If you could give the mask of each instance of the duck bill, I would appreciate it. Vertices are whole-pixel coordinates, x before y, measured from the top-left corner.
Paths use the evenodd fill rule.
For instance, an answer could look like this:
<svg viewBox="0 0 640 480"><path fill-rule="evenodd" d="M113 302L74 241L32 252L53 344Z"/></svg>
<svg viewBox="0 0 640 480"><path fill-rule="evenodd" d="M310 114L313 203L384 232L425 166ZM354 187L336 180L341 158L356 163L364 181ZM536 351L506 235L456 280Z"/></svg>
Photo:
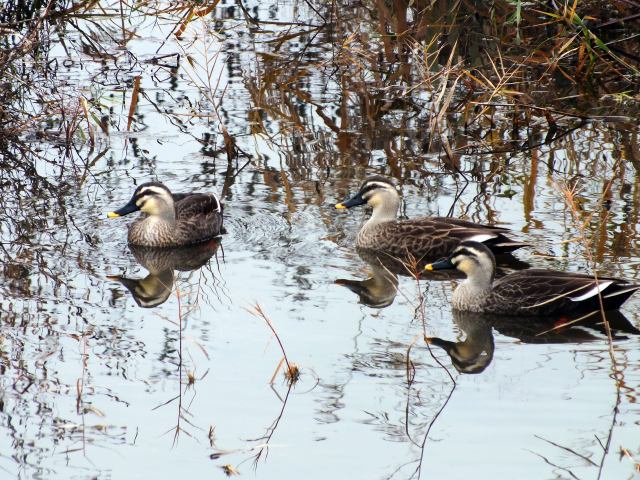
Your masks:
<svg viewBox="0 0 640 480"><path fill-rule="evenodd" d="M132 199L123 207L107 214L107 217L112 218L123 216L133 212L139 210L139 208L136 203L134 199Z"/></svg>
<svg viewBox="0 0 640 480"><path fill-rule="evenodd" d="M445 259L429 264L427 264L424 268L424 269L429 271L449 269L455 269L455 267L451 261L450 259Z"/></svg>
<svg viewBox="0 0 640 480"><path fill-rule="evenodd" d="M347 201L336 204L335 207L337 209L347 209L356 206L362 205L366 203L366 202L359 193L357 195Z"/></svg>
<svg viewBox="0 0 640 480"><path fill-rule="evenodd" d="M454 342L449 341L436 337L427 337L426 340L427 344L431 345L435 345L445 350L445 351L449 351L453 349L457 344Z"/></svg>

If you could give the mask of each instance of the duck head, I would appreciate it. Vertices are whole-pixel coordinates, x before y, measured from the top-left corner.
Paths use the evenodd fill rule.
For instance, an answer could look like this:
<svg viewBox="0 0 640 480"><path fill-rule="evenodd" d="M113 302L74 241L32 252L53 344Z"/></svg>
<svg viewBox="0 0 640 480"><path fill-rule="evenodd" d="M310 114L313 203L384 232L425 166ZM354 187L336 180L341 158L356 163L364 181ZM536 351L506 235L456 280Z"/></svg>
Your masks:
<svg viewBox="0 0 640 480"><path fill-rule="evenodd" d="M365 204L370 205L373 209L373 215L381 220L391 220L395 219L397 211L400 201L400 197L392 181L382 176L372 176L365 180L361 186L359 191L355 196L348 200L335 205L335 209L346 209Z"/></svg>
<svg viewBox="0 0 640 480"><path fill-rule="evenodd" d="M110 218L123 216L138 211L145 213L152 216L157 216L175 218L174 201L171 193L167 187L160 183L154 182L149 182L141 185L137 188L129 202L121 208L107 214Z"/></svg>
<svg viewBox="0 0 640 480"><path fill-rule="evenodd" d="M424 269L430 271L448 269L456 269L464 273L470 281L479 280L486 282L490 285L494 280L496 264L494 255L488 247L481 243L473 241L462 241L454 250L448 258L432 263L426 265Z"/></svg>

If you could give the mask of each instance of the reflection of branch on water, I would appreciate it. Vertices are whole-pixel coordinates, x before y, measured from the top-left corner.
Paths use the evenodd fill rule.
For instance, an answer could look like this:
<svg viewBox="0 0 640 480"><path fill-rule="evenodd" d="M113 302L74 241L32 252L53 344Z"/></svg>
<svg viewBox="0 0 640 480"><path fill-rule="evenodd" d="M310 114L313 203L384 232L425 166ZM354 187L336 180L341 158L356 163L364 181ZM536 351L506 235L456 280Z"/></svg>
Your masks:
<svg viewBox="0 0 640 480"><path fill-rule="evenodd" d="M585 456L580 454L574 450L568 447L563 446L542 437L537 434L533 436L548 443L554 446L564 450L574 455L579 457L588 463L594 466L599 466L589 458Z"/></svg>
<svg viewBox="0 0 640 480"><path fill-rule="evenodd" d="M411 477L417 476L420 479L426 444L429 434L435 423L448 404L456 388L457 384L455 379L449 370L435 355L431 348L427 339L426 319L424 303L425 298L421 285L420 278L416 277L416 286L418 294L418 305L415 310L416 314L420 316L423 330L422 336L424 340L430 355L437 364L447 375L451 382L451 388L444 401L435 413L427 426L423 437L420 443L413 439L409 430L409 418L411 389L414 382L416 370L414 362L411 359L411 351L419 336L414 339L407 349L406 358L407 400L405 410L405 430L407 437L411 443L420 448L420 456L417 467Z"/></svg>
<svg viewBox="0 0 640 480"><path fill-rule="evenodd" d="M247 440L250 442L257 442L257 444L247 448L231 450L219 450L209 455L212 460L220 459L223 455L251 452L255 453L241 461L236 465L239 466L252 459L253 468L257 471L258 463L264 453L265 462L267 457L271 440L284 414L285 409L287 405L290 394L294 386L294 382L287 382L287 388L286 393L283 398L279 392L275 388L272 383L271 387L273 391L282 404L281 408L276 417L272 422L270 426L266 428L265 435ZM211 427L209 436L210 440L213 438L212 433L214 427ZM220 467L226 470L229 465L225 465ZM211 442L212 446L214 442Z"/></svg>
<svg viewBox="0 0 640 480"><path fill-rule="evenodd" d="M231 298L226 288L225 289L224 279L219 275L220 271L218 268L218 274L214 273L210 262L198 271L198 276L196 294L194 306L198 306L201 297L206 304L215 309L214 303L210 297L210 293L214 294L218 303L222 303L223 296L231 303ZM218 255L215 255L216 264L218 261ZM203 270L208 271L210 275L206 275ZM184 281L190 281L190 275ZM211 287L205 290L204 286Z"/></svg>
<svg viewBox="0 0 640 480"><path fill-rule="evenodd" d="M544 438L538 435L533 435L537 438L564 451L568 452L584 461L592 466L598 467L598 472L597 479L601 479L605 458L609 452L613 430L615 425L620 401L619 394L620 390L618 388L618 396L616 404L613 410L612 422L610 426L606 445L602 444L599 438L594 434L595 438L603 450L601 461L596 463L588 457L570 448ZM546 463L556 468L563 470L576 479L579 479L572 471L555 463L551 462L548 458L537 452L529 450L532 453L540 458ZM623 454L626 454L631 460L634 463L636 471L640 471L639 466L625 449L621 449Z"/></svg>
<svg viewBox="0 0 640 480"><path fill-rule="evenodd" d="M178 345L178 384L179 390L178 395L169 400L163 404L156 407L153 410L169 404L176 400L178 401L178 412L176 425L165 433L167 433L174 430L173 443L174 447L177 442L179 435L183 430L181 426L181 420L184 420L191 425L195 426L184 417L184 413L187 413L187 409L183 411L182 403L183 397L183 383L182 379L183 373L183 353L182 342L183 338L182 321L183 317L182 312L181 295L178 287L176 287L176 293L178 304ZM187 431L184 432L188 435L191 436Z"/></svg>
<svg viewBox="0 0 640 480"><path fill-rule="evenodd" d="M249 449L242 450L226 451L220 450L210 455L210 458L217 459L226 454L237 453L240 451L255 451L257 448L257 453L239 463L238 466L252 458L253 458L253 466L256 470L259 461L263 454L265 454L265 461L268 454L268 449L272 438L282 418L291 392L294 386L300 377L300 371L297 365L289 362L281 340L278 335L272 323L260 306L257 302L251 307L244 307L250 314L264 321L272 332L281 350L283 357L279 363L270 381L271 388L282 404L280 411L269 427L267 427L265 435L249 440L251 442L259 442L259 444ZM274 385L274 380L283 363L287 365L284 373L287 385L287 390L284 399L276 389Z"/></svg>
<svg viewBox="0 0 640 480"><path fill-rule="evenodd" d="M612 411L611 423L608 432L606 444L603 446L600 440L594 433L596 439L602 447L602 456L599 465L597 478L600 479L606 458L609 452L614 429L616 425L616 421L619 410L619 407L621 403L621 377L622 373L618 370L613 353L611 358L616 382L616 393L615 404ZM612 341L609 337L610 347L612 349Z"/></svg>
<svg viewBox="0 0 640 480"><path fill-rule="evenodd" d="M532 142L530 138L523 141L519 144L515 144L513 147L503 148L491 148L482 142L481 145L475 144L469 145L461 145L454 150L460 153L478 155L497 155L507 153L516 153L532 151L546 145L548 145L569 135L575 131L584 127L587 123L585 120L578 123L561 130L559 130L557 126L551 127L543 140L536 142ZM485 149L480 150L481 146Z"/></svg>
<svg viewBox="0 0 640 480"><path fill-rule="evenodd" d="M579 480L579 476L578 478L572 471L565 467L563 467L550 461L548 458L538 453L534 452L531 452L535 455L542 459L544 462L553 467L561 470L566 472L567 473L573 478L577 480Z"/></svg>
<svg viewBox="0 0 640 480"><path fill-rule="evenodd" d="M409 429L409 411L411 386L415 377L415 366L410 359L410 353L413 343L409 346L407 353L407 402L405 412L405 425L407 437L415 446L419 447L421 451L417 466L412 476L416 476L420 479L426 444L429 434L435 423L448 404L456 388L457 384L452 374L440 361L433 353L427 342L425 342L431 356L438 365L445 371L451 382L451 388L440 408L436 411L431 420L428 424L421 443L417 443L411 436Z"/></svg>
<svg viewBox="0 0 640 480"><path fill-rule="evenodd" d="M269 427L267 427L265 434L256 438L247 440L250 442L259 442L258 444L248 448L231 450L218 450L210 455L211 460L216 460L220 458L224 455L247 452L253 452L257 450L256 453L238 463L238 467L252 458L253 469L257 469L258 463L264 453L267 459L270 442L283 416L291 391L295 383L289 381L287 387L286 395L283 399L272 383L271 387L273 391L282 404L280 411ZM211 426L209 436L211 445L214 446L213 426ZM220 467L226 469L229 465L225 465Z"/></svg>
<svg viewBox="0 0 640 480"><path fill-rule="evenodd" d="M176 425L166 432L174 431L173 444L177 443L180 433L184 433L191 437L192 435L182 425L183 421L195 428L200 428L191 422L187 417L189 413L188 407L183 405L183 394L189 388L194 387L196 380L201 380L207 376L208 370L200 377L196 379L195 372L196 368L194 359L190 352L183 349L183 340L186 340L196 345L207 359L209 359L209 355L201 343L191 338L185 338L183 334L183 319L187 315L197 306L197 299L194 305L183 305L182 299L190 295L194 294L198 297L200 289L200 282L198 282L198 287L196 292L181 293L179 286L175 288L175 294L177 298L178 308L178 321L163 317L168 321L178 326L178 385L179 391L177 395L160 405L154 407L154 410L167 405L177 400L178 404L178 412ZM192 371L186 371L186 381L183 380L185 363L184 358L184 353L188 353L191 360ZM195 388L194 390L194 399L195 397Z"/></svg>
<svg viewBox="0 0 640 480"><path fill-rule="evenodd" d="M258 462L263 453L265 453L265 461L268 454L269 443L283 415L291 391L295 383L289 382L286 394L283 400L272 385L272 389L281 400L282 402L282 407L276 418L268 428L266 434L253 440L254 441L261 441L262 446L254 457L253 463L254 469L257 469Z"/></svg>

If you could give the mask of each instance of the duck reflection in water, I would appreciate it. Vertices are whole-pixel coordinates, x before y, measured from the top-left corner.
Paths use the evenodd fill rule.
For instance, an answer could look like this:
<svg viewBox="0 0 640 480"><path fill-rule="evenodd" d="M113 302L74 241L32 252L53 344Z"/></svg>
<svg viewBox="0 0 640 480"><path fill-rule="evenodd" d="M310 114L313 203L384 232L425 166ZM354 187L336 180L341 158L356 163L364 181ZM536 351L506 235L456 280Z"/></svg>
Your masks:
<svg viewBox="0 0 640 480"><path fill-rule="evenodd" d="M464 312L453 311L453 320L465 337L463 341L450 341L435 337L427 337L426 342L444 349L451 359L452 363L458 372L469 374L479 373L485 370L492 360L494 352L494 339L490 325L482 317Z"/></svg>
<svg viewBox="0 0 640 480"><path fill-rule="evenodd" d="M337 279L333 283L344 286L359 296L359 303L374 308L383 308L392 304L396 296L398 287L398 276L380 262L374 262L369 264L371 269L371 277L365 280Z"/></svg>
<svg viewBox="0 0 640 480"><path fill-rule="evenodd" d="M128 245L136 260L150 273L144 278L138 279L121 276L107 276L108 279L117 281L127 288L139 306L145 308L153 308L165 302L173 291L174 277L174 271L192 271L200 268L206 264L217 251L221 243L221 238L217 237L205 243L191 246L171 248L160 248Z"/></svg>
<svg viewBox="0 0 640 480"><path fill-rule="evenodd" d="M431 345L435 345L445 350L457 371L466 374L475 374L483 372L492 361L494 352L494 342L493 329L506 336L518 339L522 343L550 344L561 343L582 343L602 339L606 333L600 310L586 314L569 318L565 317L528 317L524 322L522 317L509 317L452 310L453 319L465 339L461 341L451 341L436 337L426 337L427 342ZM619 311L607 311L606 317L612 331L614 341L626 338L625 334L640 334L639 330Z"/></svg>
<svg viewBox="0 0 640 480"><path fill-rule="evenodd" d="M418 275L421 280L432 280L439 281L464 278L464 275L456 270L441 270L429 271L424 269L425 265L432 261L432 258L425 258L417 262L412 259L402 259L383 252L357 247L356 250L361 259L367 263L371 270L371 277L364 280L342 279L335 279L335 284L344 286L359 296L359 303L372 308L383 308L392 304L398 291L398 276L409 276L415 279ZM497 272L502 273L504 268L511 270L516 269L527 268L529 265L510 254L503 254L498 256L500 266Z"/></svg>

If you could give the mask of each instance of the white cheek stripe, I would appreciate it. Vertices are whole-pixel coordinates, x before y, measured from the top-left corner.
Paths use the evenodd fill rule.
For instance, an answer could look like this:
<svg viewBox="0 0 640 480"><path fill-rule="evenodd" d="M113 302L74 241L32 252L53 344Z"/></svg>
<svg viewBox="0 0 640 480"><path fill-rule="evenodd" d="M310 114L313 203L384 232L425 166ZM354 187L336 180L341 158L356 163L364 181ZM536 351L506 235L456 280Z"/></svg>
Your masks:
<svg viewBox="0 0 640 480"><path fill-rule="evenodd" d="M575 297L569 297L572 301L579 302L585 300L594 296L601 292L614 282L612 281L604 281L599 283L591 289L582 295Z"/></svg>
<svg viewBox="0 0 640 480"><path fill-rule="evenodd" d="M488 240L493 239L497 237L496 235L488 234L478 234L473 236L466 239L466 240L480 242L478 243L482 243Z"/></svg>

